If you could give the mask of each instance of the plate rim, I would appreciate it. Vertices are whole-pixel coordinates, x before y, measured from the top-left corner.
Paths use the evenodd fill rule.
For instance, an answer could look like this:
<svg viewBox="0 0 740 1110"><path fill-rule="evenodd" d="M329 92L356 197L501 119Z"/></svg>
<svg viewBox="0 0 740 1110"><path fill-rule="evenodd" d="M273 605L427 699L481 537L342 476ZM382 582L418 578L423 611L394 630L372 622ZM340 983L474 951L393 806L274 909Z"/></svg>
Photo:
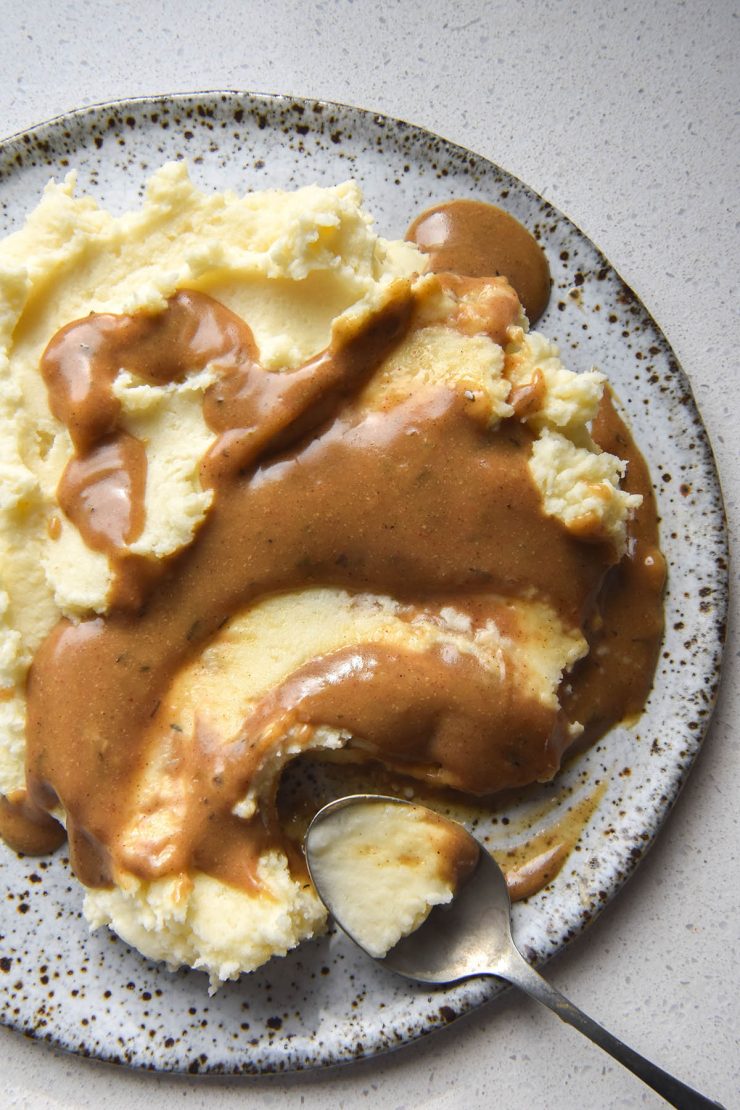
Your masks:
<svg viewBox="0 0 740 1110"><path fill-rule="evenodd" d="M414 138L437 140L447 151L474 158L483 169L501 173L542 205L544 210L565 222L611 272L630 301L637 304L661 340L700 427L700 461L714 482L716 525L713 540L725 563L715 571L714 618L710 625L715 635L707 650L706 673L715 675L700 728L692 738L687 757L671 785L672 792L658 813L653 809L649 833L637 854L629 856L619 880L610 886L606 898L584 915L558 940L557 947L536 962L539 966L566 948L594 922L628 884L638 866L660 835L700 754L710 728L724 677L724 661L730 597L729 530L723 490L714 450L689 377L655 316L591 237L569 216L526 182L493 159L408 119L345 102L311 96L233 88L211 88L147 94L99 101L52 116L0 138L0 160L6 156L10 148L30 137L40 137L73 121L83 123L86 117L93 119L106 110L120 112L128 106L172 106L200 99L241 98L252 105L263 103L274 110L276 106L317 106L357 115L360 122L379 122L408 130ZM284 1074L347 1066L356 1060L373 1058L406 1048L468 1015L507 989L501 985L479 1001L467 1002L453 1017L424 1022L424 1026L394 1044L374 1044L359 1055L349 1048L335 1056L295 1061L251 1068L248 1059L238 1066L207 1065L197 1074L245 1076ZM163 1074L188 1074L185 1065L161 1063L133 1063L99 1050L93 1052L63 1042L59 1037L0 1014L0 1024L33 1040L45 1042L68 1055L141 1071L151 1071ZM14 173L0 166L0 185Z"/></svg>

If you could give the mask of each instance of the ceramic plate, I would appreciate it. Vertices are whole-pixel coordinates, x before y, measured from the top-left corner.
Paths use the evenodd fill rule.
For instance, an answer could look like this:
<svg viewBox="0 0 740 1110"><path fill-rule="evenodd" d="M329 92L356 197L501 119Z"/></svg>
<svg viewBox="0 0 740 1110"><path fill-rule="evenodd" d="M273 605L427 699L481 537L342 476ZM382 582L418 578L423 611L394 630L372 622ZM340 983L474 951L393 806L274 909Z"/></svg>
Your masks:
<svg viewBox="0 0 740 1110"><path fill-rule="evenodd" d="M559 342L565 363L577 371L597 364L614 384L652 469L662 521L662 541L669 565L666 638L648 710L634 730L616 729L547 789L556 800L605 780L609 785L578 846L551 887L514 908L514 935L532 958L542 961L560 949L596 915L623 884L655 836L688 773L709 720L718 681L727 587L725 522L711 450L687 380L653 318L594 245L570 221L525 185L481 157L404 122L333 104L227 92L137 100L85 109L16 136L0 146L0 233L18 228L49 178L77 169L80 186L116 212L136 204L147 176L165 160L187 158L197 183L208 189L248 189L334 183L351 176L359 180L381 235L400 238L412 217L427 206L455 196L477 197L503 205L539 236L555 278L552 300L539 328ZM263 1072L314 1067L377 1053L404 1044L482 1003L499 989L491 980L435 991L407 984L378 969L338 933L314 941L208 998L205 976L195 972L172 973L145 960L105 930L90 936L80 912L81 894L61 853L51 860L19 859L1 847L3 887L0 903L0 1010L4 1023L75 1052L144 1068L191 1072ZM512 828L498 814L479 823L477 832L498 847Z"/></svg>

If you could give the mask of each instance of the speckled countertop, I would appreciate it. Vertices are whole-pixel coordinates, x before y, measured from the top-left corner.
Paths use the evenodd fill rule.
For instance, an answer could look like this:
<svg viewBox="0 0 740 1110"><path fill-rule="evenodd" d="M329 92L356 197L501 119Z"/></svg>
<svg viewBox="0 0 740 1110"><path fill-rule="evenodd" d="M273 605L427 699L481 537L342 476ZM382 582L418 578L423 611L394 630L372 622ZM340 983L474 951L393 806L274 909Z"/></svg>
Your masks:
<svg viewBox="0 0 740 1110"><path fill-rule="evenodd" d="M627 0L617 6L584 3L459 0L453 5L397 3L224 0L218 8L189 0L120 4L91 0L85 5L32 0L24 5L4 4L0 50L4 113L0 129L5 135L80 106L120 97L211 88L239 88L339 100L406 118L491 158L527 182L573 219L598 244L658 320L689 376L716 452L733 540L740 521L740 455L733 445L740 378L737 274L738 242L738 8L728 0L713 3ZM730 1107L740 1097L738 827L740 700L736 595L732 603L723 687L705 747L658 842L626 888L593 927L548 969L553 982L626 1041ZM448 1107L559 1108L661 1106L661 1102L609 1059L532 1003L510 994L445 1031L389 1057L327 1072L239 1081L183 1079L132 1073L69 1057L2 1030L3 1105L22 1108L105 1106L125 1110L156 1100L158 1106Z"/></svg>

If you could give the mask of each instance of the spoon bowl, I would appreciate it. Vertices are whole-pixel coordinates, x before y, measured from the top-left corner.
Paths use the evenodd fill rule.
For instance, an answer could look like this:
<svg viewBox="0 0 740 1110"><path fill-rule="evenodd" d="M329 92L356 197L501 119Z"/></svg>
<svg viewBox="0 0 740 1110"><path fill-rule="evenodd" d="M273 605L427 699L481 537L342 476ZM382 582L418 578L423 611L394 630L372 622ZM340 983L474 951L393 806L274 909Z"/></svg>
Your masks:
<svg viewBox="0 0 740 1110"><path fill-rule="evenodd" d="M415 981L445 985L476 976L493 976L517 986L604 1049L672 1105L687 1110L710 1107L722 1109L720 1104L707 1098L644 1058L586 1015L546 981L518 951L511 932L511 905L506 879L492 855L460 825L418 804L387 796L361 794L341 798L326 805L314 817L305 836L305 854L311 878L322 901L343 930L370 955L388 969ZM401 925L395 932L399 938L380 956L374 943L363 936L353 902L361 900L376 912L379 904L390 919L404 920L404 892L418 886L419 855L424 853L424 835L431 830L426 851L442 857L436 870L448 880L449 895L444 902L437 896L415 910L416 927L410 933ZM355 857L348 868L345 850L342 869L332 867L332 851L346 848L348 818L362 813L366 844L354 842ZM393 838L400 826L396 819L407 815L414 818L416 840L422 851L394 852ZM396 868L408 868L408 881L399 883ZM393 897L386 880L393 878Z"/></svg>
<svg viewBox="0 0 740 1110"><path fill-rule="evenodd" d="M478 858L474 869L448 905L432 907L429 915L415 932L402 938L379 962L389 969L417 981L446 985L482 974L481 968L491 968L505 957L514 943L510 925L510 900L505 877L491 854L475 842L478 849Z"/></svg>

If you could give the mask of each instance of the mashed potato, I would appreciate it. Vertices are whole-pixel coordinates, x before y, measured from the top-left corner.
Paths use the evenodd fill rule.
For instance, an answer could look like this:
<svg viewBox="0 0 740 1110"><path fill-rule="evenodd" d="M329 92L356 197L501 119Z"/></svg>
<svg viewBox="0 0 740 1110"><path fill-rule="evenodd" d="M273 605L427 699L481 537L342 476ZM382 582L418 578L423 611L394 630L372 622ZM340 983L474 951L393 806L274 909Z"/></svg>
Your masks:
<svg viewBox="0 0 740 1110"><path fill-rule="evenodd" d="M426 919L434 906L449 904L476 865L479 851L463 831L421 806L400 805L379 797L322 813L311 827L307 853L311 876L341 925L370 955L381 959L404 937L415 931Z"/></svg>
<svg viewBox="0 0 740 1110"><path fill-rule="evenodd" d="M503 344L484 332L485 307L475 293L460 296L424 272L425 258L409 243L385 241L374 233L356 184L245 195L205 194L193 187L183 163L165 165L150 180L142 209L114 218L88 197L76 197L74 175L49 187L23 229L0 244L0 732L0 792L10 796L24 787L25 682L34 653L63 615L74 622L109 610L114 569L105 553L91 549L58 504L57 487L74 451L69 430L53 415L38 367L45 348L60 327L93 313L158 312L180 288L206 293L249 322L265 369L279 374L309 360L344 329L358 327L384 304L399 281L414 281L416 324L378 368L355 402L361 411L387 412L437 382L464 395L491 429L514 417L536 435L528 466L546 513L575 535L609 542L624 551L626 521L640 499L620 489L623 461L596 448L589 432L605 383L597 371L576 375L564 368L555 346L518 316ZM582 629L568 624L539 597L499 598L498 617L477 624L452 602L438 610L410 606L390 596L310 585L260 599L232 620L182 667L167 694L167 716L153 719L148 745L151 757L141 771L136 810L123 836L122 860L142 842L163 842L177 829L185 785L171 769L178 737L195 735L198 713L207 715L212 744L228 745L259 701L310 661L361 641L423 653L432 649L473 658L493 674L510 676L544 706L556 706L561 677L588 651ZM93 928L105 923L151 958L206 969L214 984L255 968L323 928L324 911L309 884L291 871L285 853L272 847L259 861L259 885L246 892L199 871L146 879L118 863L114 887L88 890L83 909ZM113 383L123 430L146 448L145 525L129 553L160 561L189 546L208 516L214 493L201 484L198 466L216 437L203 416L203 396L219 374L211 365L164 385L144 381L123 365ZM266 805L282 765L305 747L341 748L352 737L344 730L329 726L274 735L234 812L246 820ZM174 740L168 720L179 722Z"/></svg>

